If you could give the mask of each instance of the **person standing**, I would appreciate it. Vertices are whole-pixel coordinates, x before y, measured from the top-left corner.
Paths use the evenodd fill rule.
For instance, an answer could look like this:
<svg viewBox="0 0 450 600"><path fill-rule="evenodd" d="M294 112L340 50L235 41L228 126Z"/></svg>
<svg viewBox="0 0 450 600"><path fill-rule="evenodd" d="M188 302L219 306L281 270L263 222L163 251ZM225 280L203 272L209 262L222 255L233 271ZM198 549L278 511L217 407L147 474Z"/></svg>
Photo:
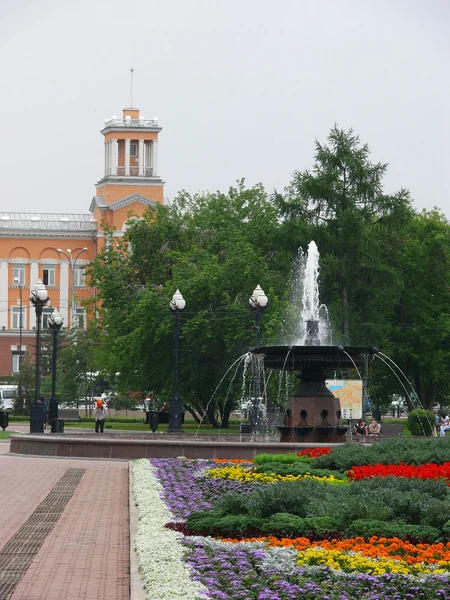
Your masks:
<svg viewBox="0 0 450 600"><path fill-rule="evenodd" d="M106 416L106 411L101 400L98 400L96 409L95 414L95 429L96 433L103 433Z"/></svg>

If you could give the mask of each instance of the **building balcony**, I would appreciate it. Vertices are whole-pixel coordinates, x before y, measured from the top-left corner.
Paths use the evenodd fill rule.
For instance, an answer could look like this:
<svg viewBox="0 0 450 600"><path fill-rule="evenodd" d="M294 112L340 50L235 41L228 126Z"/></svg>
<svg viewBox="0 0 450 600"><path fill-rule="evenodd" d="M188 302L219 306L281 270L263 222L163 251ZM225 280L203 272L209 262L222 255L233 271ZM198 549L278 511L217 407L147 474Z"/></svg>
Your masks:
<svg viewBox="0 0 450 600"><path fill-rule="evenodd" d="M124 119L114 118L109 119L105 119L105 127L109 127L144 128L157 128L159 127L157 118L151 119L147 119L139 118L141 119L136 119L129 117Z"/></svg>
<svg viewBox="0 0 450 600"><path fill-rule="evenodd" d="M139 172L139 166L129 166L129 176L152 177L153 175L153 167L144 167L142 176ZM125 176L125 166L118 166L115 170L113 167L107 175L118 176Z"/></svg>

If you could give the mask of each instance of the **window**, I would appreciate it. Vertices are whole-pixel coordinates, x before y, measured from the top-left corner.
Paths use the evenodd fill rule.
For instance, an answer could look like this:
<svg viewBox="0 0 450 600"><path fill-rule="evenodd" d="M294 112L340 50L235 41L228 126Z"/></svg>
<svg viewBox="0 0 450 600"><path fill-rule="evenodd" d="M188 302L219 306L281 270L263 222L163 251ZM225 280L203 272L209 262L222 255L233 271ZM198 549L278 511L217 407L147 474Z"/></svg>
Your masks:
<svg viewBox="0 0 450 600"><path fill-rule="evenodd" d="M20 371L20 353L18 352L13 352L12 355L12 373L19 373Z"/></svg>
<svg viewBox="0 0 450 600"><path fill-rule="evenodd" d="M137 155L137 144L135 143L130 143L130 156L132 157L136 157Z"/></svg>
<svg viewBox="0 0 450 600"><path fill-rule="evenodd" d="M21 323L20 316L21 314L20 307L12 307L12 329L20 329L20 327L25 328L25 309L26 308L22 307L22 321Z"/></svg>
<svg viewBox="0 0 450 600"><path fill-rule="evenodd" d="M13 270L13 285L25 285L25 265L23 265L15 264ZM16 280L17 278L18 282Z"/></svg>
<svg viewBox="0 0 450 600"><path fill-rule="evenodd" d="M43 309L42 322L42 327L44 328L48 328L48 319L51 315L53 313L54 309L53 307L48 307Z"/></svg>
<svg viewBox="0 0 450 600"><path fill-rule="evenodd" d="M74 286L75 287L84 287L85 285L85 274L84 267L82 266L76 266L73 272Z"/></svg>
<svg viewBox="0 0 450 600"><path fill-rule="evenodd" d="M85 309L81 308L77 308L74 317L74 321L73 325L81 329L85 329L86 322L86 316Z"/></svg>
<svg viewBox="0 0 450 600"><path fill-rule="evenodd" d="M48 265L43 268L43 281L44 285L49 286L55 286L55 266L53 265Z"/></svg>

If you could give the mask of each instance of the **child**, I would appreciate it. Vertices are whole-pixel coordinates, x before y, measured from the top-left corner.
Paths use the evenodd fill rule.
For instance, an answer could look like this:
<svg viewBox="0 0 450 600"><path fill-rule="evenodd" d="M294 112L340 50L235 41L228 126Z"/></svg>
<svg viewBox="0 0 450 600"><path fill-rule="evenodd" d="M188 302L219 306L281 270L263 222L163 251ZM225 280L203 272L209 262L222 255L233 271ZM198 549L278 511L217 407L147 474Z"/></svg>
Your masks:
<svg viewBox="0 0 450 600"><path fill-rule="evenodd" d="M97 401L97 406L95 414L95 429L96 433L103 433L104 429L104 425L106 417L106 412L103 406L103 402L100 400Z"/></svg>

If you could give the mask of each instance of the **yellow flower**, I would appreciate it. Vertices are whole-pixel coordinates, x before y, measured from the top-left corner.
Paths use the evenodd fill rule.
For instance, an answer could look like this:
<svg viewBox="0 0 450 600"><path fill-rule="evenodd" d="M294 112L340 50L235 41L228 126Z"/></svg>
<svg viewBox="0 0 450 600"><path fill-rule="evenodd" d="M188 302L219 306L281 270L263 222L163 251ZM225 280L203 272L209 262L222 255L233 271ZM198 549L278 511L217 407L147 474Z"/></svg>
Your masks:
<svg viewBox="0 0 450 600"><path fill-rule="evenodd" d="M406 562L383 557L372 559L356 553L348 553L337 550L326 550L319 547L315 547L298 553L298 565L314 565L327 566L333 569L348 572L362 572L374 575L381 575L387 572L408 575L420 575L440 572L442 573L449 572L444 569L434 569L422 563L408 564Z"/></svg>
<svg viewBox="0 0 450 600"><path fill-rule="evenodd" d="M336 484L346 484L345 480L338 479L333 476L319 477L308 474L302 475L285 475L262 473L258 473L253 469L247 469L241 465L235 465L218 468L212 468L205 473L208 477L250 482L269 483L285 481L297 481L310 479Z"/></svg>

